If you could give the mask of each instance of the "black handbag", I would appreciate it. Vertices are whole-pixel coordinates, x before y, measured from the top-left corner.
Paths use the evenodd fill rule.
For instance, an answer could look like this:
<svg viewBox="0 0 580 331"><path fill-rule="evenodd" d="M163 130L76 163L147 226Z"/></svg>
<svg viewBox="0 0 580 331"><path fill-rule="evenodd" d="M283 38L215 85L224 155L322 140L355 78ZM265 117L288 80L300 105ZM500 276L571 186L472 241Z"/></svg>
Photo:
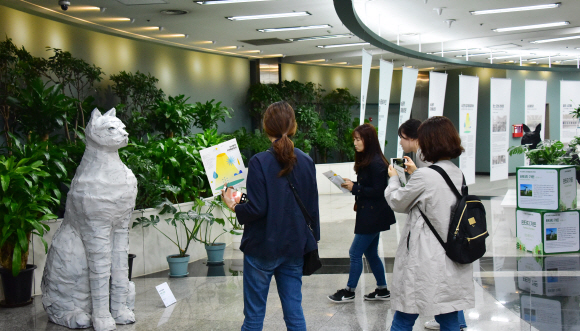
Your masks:
<svg viewBox="0 0 580 331"><path fill-rule="evenodd" d="M319 258L318 249L309 252L304 255L303 275L307 276L311 275L315 272L322 267L322 263ZM311 226L312 222L311 216L309 215L300 199L296 190L288 176L286 177L296 199L304 216L305 220L310 231L314 238L314 234Z"/></svg>

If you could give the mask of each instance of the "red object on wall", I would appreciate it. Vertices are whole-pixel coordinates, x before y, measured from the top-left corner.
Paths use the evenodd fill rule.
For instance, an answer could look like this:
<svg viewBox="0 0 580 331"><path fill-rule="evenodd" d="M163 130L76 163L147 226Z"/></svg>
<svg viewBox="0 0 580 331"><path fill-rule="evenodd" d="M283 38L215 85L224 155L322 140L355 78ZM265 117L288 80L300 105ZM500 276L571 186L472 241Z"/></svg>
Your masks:
<svg viewBox="0 0 580 331"><path fill-rule="evenodd" d="M372 117L369 117L369 122L372 122L373 118L372 120Z"/></svg>
<svg viewBox="0 0 580 331"><path fill-rule="evenodd" d="M512 137L515 138L522 137L523 135L523 124L515 124L513 125L512 126Z"/></svg>

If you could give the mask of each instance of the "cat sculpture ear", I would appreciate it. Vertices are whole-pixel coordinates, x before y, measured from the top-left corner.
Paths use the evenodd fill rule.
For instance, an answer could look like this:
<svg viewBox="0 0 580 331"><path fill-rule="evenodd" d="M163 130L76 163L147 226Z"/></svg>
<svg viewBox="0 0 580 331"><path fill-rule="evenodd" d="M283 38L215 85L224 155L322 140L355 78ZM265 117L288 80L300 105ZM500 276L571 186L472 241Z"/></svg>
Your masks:
<svg viewBox="0 0 580 331"><path fill-rule="evenodd" d="M541 129L541 123L539 123L536 127L534 132L536 133L540 133Z"/></svg>
<svg viewBox="0 0 580 331"><path fill-rule="evenodd" d="M103 116L98 109L99 108L95 108L92 112L91 114L91 118L89 122L89 124L93 124L97 119Z"/></svg>
<svg viewBox="0 0 580 331"><path fill-rule="evenodd" d="M526 124L522 124L524 133L531 132L531 131L527 125Z"/></svg>
<svg viewBox="0 0 580 331"><path fill-rule="evenodd" d="M102 115L105 116L116 117L116 109L114 108L112 108L104 114Z"/></svg>

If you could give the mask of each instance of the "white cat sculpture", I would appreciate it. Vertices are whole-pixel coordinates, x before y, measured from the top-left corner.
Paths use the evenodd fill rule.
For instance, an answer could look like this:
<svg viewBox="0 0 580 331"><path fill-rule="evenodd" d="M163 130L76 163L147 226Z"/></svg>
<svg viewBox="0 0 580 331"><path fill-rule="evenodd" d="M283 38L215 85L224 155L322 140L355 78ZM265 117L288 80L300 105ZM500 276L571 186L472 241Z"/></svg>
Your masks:
<svg viewBox="0 0 580 331"><path fill-rule="evenodd" d="M102 116L98 109L93 110L90 120L86 128L86 149L71 185L67 198L65 216L61 226L55 234L48 254L41 285L42 291L42 302L50 321L71 328L86 328L92 325L96 331L115 330L117 324L135 323L135 316L133 312L135 292L134 283L128 281L129 223L137 192L137 182L133 172L123 164L118 154L118 149L126 146L128 142L128 133L124 130L125 126L115 115L114 107Z"/></svg>

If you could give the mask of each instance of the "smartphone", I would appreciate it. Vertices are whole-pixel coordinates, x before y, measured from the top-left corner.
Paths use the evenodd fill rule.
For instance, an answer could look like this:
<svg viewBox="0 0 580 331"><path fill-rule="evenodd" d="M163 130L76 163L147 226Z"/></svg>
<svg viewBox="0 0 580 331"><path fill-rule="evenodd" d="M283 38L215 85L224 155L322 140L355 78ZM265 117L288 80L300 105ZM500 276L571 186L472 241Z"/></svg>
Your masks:
<svg viewBox="0 0 580 331"><path fill-rule="evenodd" d="M396 165L404 169L406 169L405 159L403 158L391 158L391 163L394 167Z"/></svg>

